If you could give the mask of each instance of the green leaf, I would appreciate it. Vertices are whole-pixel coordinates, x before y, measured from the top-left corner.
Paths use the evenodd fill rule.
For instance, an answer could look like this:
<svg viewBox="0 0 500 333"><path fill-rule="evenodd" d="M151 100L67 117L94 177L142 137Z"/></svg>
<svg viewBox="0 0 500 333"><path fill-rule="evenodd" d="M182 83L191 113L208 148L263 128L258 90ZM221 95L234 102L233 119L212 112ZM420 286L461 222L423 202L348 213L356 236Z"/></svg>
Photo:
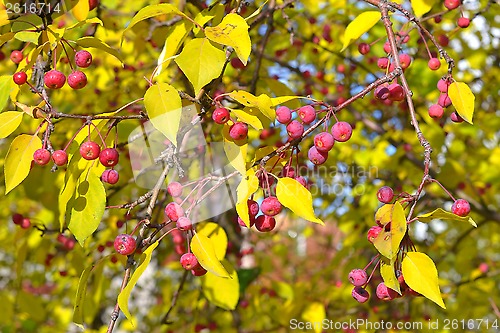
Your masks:
<svg viewBox="0 0 500 333"><path fill-rule="evenodd" d="M13 111L6 111L8 112L1 113L0 116L0 138L5 138L15 131L21 123L22 121L23 112Z"/></svg>
<svg viewBox="0 0 500 333"><path fill-rule="evenodd" d="M438 274L434 262L426 254L418 252L408 252L402 262L402 272L406 283L410 288L426 297L445 309L446 309L441 294L438 283Z"/></svg>
<svg viewBox="0 0 500 333"><path fill-rule="evenodd" d="M110 255L100 259L91 265L85 268L82 273L79 280L77 291L75 299L75 303L73 313L73 317L72 321L79 327L83 329L84 328L83 323L83 304L85 299L87 287L87 282L92 272L97 268L107 259L112 255Z"/></svg>
<svg viewBox="0 0 500 333"><path fill-rule="evenodd" d="M228 241L227 235L223 228L216 223L212 222L203 222L196 225L196 230L197 234L203 235L210 239L213 245L216 257L220 260L224 259L226 253Z"/></svg>
<svg viewBox="0 0 500 333"><path fill-rule="evenodd" d="M131 321L133 326L136 327L133 321L128 306L128 302L131 293L141 275L142 275L151 261L152 253L159 244L157 240L156 242L150 245L141 255L138 267L136 268L125 287L118 296L118 304L125 317Z"/></svg>
<svg viewBox="0 0 500 333"><path fill-rule="evenodd" d="M99 49L117 58L120 62L124 62L123 61L122 57L118 51L99 39L95 37L87 36L89 37L83 37L77 40L76 42L80 47L87 48L94 48Z"/></svg>
<svg viewBox="0 0 500 333"><path fill-rule="evenodd" d="M227 95L234 99L238 102L246 107L253 107L257 108L267 117L273 122L275 118L275 110L273 109L273 105L272 101L270 97L264 94L258 96L255 96L248 92L244 91L233 91Z"/></svg>
<svg viewBox="0 0 500 333"><path fill-rule="evenodd" d="M314 302L307 304L302 314L302 318L305 322L312 323L321 323L325 320L326 316L325 308L323 304L319 302ZM322 325L314 325L313 328L316 333L321 333L323 330Z"/></svg>
<svg viewBox="0 0 500 333"><path fill-rule="evenodd" d="M309 190L308 190L296 180L288 177L278 178L278 182L276 188L276 195L281 204L288 208L297 215L309 221L324 225L323 221L315 216L312 203L312 196Z"/></svg>
<svg viewBox="0 0 500 333"><path fill-rule="evenodd" d="M389 262L383 258L382 262L381 260L380 269L380 273L385 285L389 288L390 288L397 292L401 295L400 285L395 273L394 267L394 263Z"/></svg>
<svg viewBox="0 0 500 333"><path fill-rule="evenodd" d="M471 124L473 123L472 120L474 112L475 97L471 90L467 84L462 82L454 82L450 84L448 90L448 94L458 114L466 121Z"/></svg>
<svg viewBox="0 0 500 333"><path fill-rule="evenodd" d="M182 102L178 92L174 87L166 83L159 82L149 87L144 96L144 103L150 120L154 127L167 137L176 147L177 145L177 134L179 129L182 112Z"/></svg>
<svg viewBox="0 0 500 333"><path fill-rule="evenodd" d="M141 21L153 17L166 14L176 14L189 19L189 17L185 15L182 11L178 10L174 5L170 4L157 4L153 5L147 6L143 8L134 16L125 30L123 31L122 38L123 40L123 35L134 26Z"/></svg>
<svg viewBox="0 0 500 333"><path fill-rule="evenodd" d="M230 13L224 17L221 23L214 27L207 27L205 30L206 37L217 43L232 47L235 51L239 59L246 65L251 51L251 40L248 31L249 27L244 18L239 15L234 13Z"/></svg>
<svg viewBox="0 0 500 333"><path fill-rule="evenodd" d="M2 75L4 76L0 76L0 112L5 108L8 102L13 83L12 76L13 75Z"/></svg>
<svg viewBox="0 0 500 333"><path fill-rule="evenodd" d="M356 40L369 30L381 19L381 15L379 11L364 11L353 20L347 27L344 33L343 42L343 46L341 52L345 50L349 46L351 42Z"/></svg>
<svg viewBox="0 0 500 333"><path fill-rule="evenodd" d="M209 272L202 277L202 291L205 297L213 304L225 310L234 310L238 302L240 289L238 275L236 271L229 261L225 260L222 260L222 265L229 274L230 279L218 276Z"/></svg>
<svg viewBox="0 0 500 333"><path fill-rule="evenodd" d="M38 43L38 41L41 34L41 32L23 31L17 32L15 38L20 41L34 43L36 46Z"/></svg>
<svg viewBox="0 0 500 333"><path fill-rule="evenodd" d="M393 263L397 257L397 255L401 241L406 233L407 225L405 215L403 208L399 202L394 203L396 204L390 204L382 206L376 213L376 219L381 222L384 226L388 223L391 223L389 231L382 230L373 242L374 245L381 254L387 258Z"/></svg>
<svg viewBox="0 0 500 333"><path fill-rule="evenodd" d="M451 220L470 223L472 226L477 227L477 225L473 219L469 216L466 216L462 217L457 215L450 212L445 211L441 208L437 208L437 209L429 213L423 214L416 217L419 221L424 222L429 222L434 219Z"/></svg>
<svg viewBox="0 0 500 333"><path fill-rule="evenodd" d="M219 260L216 253L214 246L212 242L209 238L204 235L196 233L191 240L190 247L192 252L196 257L201 266L210 272L220 277L230 277L230 274L226 270Z"/></svg>
<svg viewBox="0 0 500 333"><path fill-rule="evenodd" d="M428 12L437 1L435 0L411 0L411 3L415 16L420 17L421 17Z"/></svg>
<svg viewBox="0 0 500 333"><path fill-rule="evenodd" d="M240 183L237 188L237 197L236 210L238 215L245 223L247 227L250 227L250 220L247 201L248 201L251 195L257 191L259 187L259 183L258 179L255 175L255 171L253 169L249 169L246 173L246 177L243 177Z"/></svg>
<svg viewBox="0 0 500 333"><path fill-rule="evenodd" d="M94 162L87 162L88 166L80 175L76 182L76 190L72 199L68 202L67 207L70 212L70 219L68 227L82 247L84 242L98 227L104 214L106 202L106 195L104 187L96 168L93 165L99 166Z"/></svg>
<svg viewBox="0 0 500 333"><path fill-rule="evenodd" d="M42 143L39 137L35 135L31 135L21 134L14 139L11 144L5 158L4 172L5 176L5 194L7 194L24 180L29 174L33 158L33 153L38 149L42 148Z"/></svg>
<svg viewBox="0 0 500 333"><path fill-rule="evenodd" d="M172 58L177 52L194 25L190 22L184 21L180 21L170 27L166 35L165 43L157 62L158 68L154 76L160 75L164 68L168 67Z"/></svg>
<svg viewBox="0 0 500 333"><path fill-rule="evenodd" d="M187 43L178 57L174 60L193 86L196 94L198 94L200 90L214 79L220 76L226 59L225 52L216 47L206 38L196 38Z"/></svg>

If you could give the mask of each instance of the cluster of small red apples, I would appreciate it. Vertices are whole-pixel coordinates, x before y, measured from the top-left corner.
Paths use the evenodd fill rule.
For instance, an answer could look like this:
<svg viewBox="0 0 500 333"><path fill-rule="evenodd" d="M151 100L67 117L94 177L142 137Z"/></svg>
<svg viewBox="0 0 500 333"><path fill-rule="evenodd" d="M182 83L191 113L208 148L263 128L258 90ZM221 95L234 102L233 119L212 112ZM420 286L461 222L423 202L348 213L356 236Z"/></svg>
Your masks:
<svg viewBox="0 0 500 333"><path fill-rule="evenodd" d="M366 288L371 276L369 278L366 269L361 269L357 268L352 270L348 275L348 279L354 287L352 291L352 295L355 300L361 303L368 301L370 295ZM420 294L411 289L405 282L401 271L397 269L396 274L402 293L401 295L393 289L387 287L384 282L379 283L376 289L376 295L378 299L388 301L406 295L420 296ZM451 209L452 213L462 217L467 216L470 212L470 205L468 201L464 199L458 199L454 201ZM394 198L394 193L392 188L388 186L382 186L377 193L377 198L381 203L388 204L392 202ZM367 237L368 241L372 244L382 230L389 231L390 229L390 223L384 226L377 220L377 225L373 226L368 230Z"/></svg>
<svg viewBox="0 0 500 333"><path fill-rule="evenodd" d="M44 83L47 88L54 89L59 89L63 87L67 80L69 86L75 90L84 88L87 84L87 77L81 70L73 70L67 77L60 71L54 69L44 73ZM79 50L75 55L74 61L76 65L81 68L88 68L92 63L92 54L85 50ZM25 84L28 78L26 72L22 71L14 73L13 80L16 84L21 85ZM16 50L11 53L10 59L18 65L24 57L23 52Z"/></svg>

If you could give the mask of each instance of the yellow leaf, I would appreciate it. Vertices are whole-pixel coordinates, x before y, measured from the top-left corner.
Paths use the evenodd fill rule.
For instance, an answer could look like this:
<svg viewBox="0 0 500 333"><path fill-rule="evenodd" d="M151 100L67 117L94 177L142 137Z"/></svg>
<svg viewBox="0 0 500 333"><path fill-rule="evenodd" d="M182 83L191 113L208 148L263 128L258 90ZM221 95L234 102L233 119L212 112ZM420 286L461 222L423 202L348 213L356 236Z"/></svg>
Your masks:
<svg viewBox="0 0 500 333"><path fill-rule="evenodd" d="M64 28L60 28L60 29L53 25L52 25L48 27L48 33L47 35L49 42L50 47L52 50L56 49L61 39L64 35L66 29Z"/></svg>
<svg viewBox="0 0 500 333"><path fill-rule="evenodd" d="M29 174L33 158L33 153L42 147L42 143L39 137L35 135L31 135L21 134L14 139L11 144L5 158L4 172L5 176L5 194L7 194L24 180Z"/></svg>
<svg viewBox="0 0 500 333"><path fill-rule="evenodd" d="M179 129L182 112L182 102L177 90L169 84L160 82L149 87L144 96L144 103L150 120L153 126L163 134L177 147L177 134Z"/></svg>
<svg viewBox="0 0 500 333"><path fill-rule="evenodd" d="M259 118L262 114L259 109L247 107L243 110L237 109L231 109L231 112L235 114L238 118L241 121L248 124L257 130L262 130L263 126L262 122Z"/></svg>
<svg viewBox="0 0 500 333"><path fill-rule="evenodd" d="M138 266L133 273L128 282L126 286L120 293L118 296L118 304L120 309L127 318L132 321L132 317L128 308L128 301L132 290L136 284L138 280L145 270L151 261L152 253L159 243L155 242L145 250L141 256L140 261ZM134 325L133 321L131 325Z"/></svg>
<svg viewBox="0 0 500 333"><path fill-rule="evenodd" d="M16 32L8 32L1 35L0 36L0 46L1 46L5 43L13 39L16 34ZM2 25L1 23L0 26ZM0 20L1 22L1 18Z"/></svg>
<svg viewBox="0 0 500 333"><path fill-rule="evenodd" d="M249 27L246 21L239 14L231 13L224 17L221 23L214 27L207 27L205 30L206 37L217 43L233 47L239 59L246 65L251 51L251 42L248 31Z"/></svg>
<svg viewBox="0 0 500 333"><path fill-rule="evenodd" d="M467 222L471 224L472 226L477 227L477 225L473 219L469 216L466 216L462 217L457 215L450 212L445 211L441 208L437 208L437 209L429 213L424 214L417 216L417 219L422 222L429 222L434 219L450 220L454 220L463 222Z"/></svg>
<svg viewBox="0 0 500 333"><path fill-rule="evenodd" d="M121 62L123 62L122 57L118 51L99 39L99 38L88 36L87 37L83 37L77 40L76 42L80 47L87 48L94 48L99 49L113 56L119 60Z"/></svg>
<svg viewBox="0 0 500 333"><path fill-rule="evenodd" d="M26 42L33 43L36 45L38 44L38 41L41 34L41 32L23 31L19 31L18 33L17 31L15 38L18 40Z"/></svg>
<svg viewBox="0 0 500 333"><path fill-rule="evenodd" d="M395 273L394 267L394 263L387 262L383 257L380 266L380 273L385 285L389 288L390 288L397 292L401 295L400 285Z"/></svg>
<svg viewBox="0 0 500 333"><path fill-rule="evenodd" d="M426 254L418 252L408 252L402 262L402 272L406 283L410 288L426 297L445 309L446 309L441 294L438 283L438 274L434 262Z"/></svg>
<svg viewBox="0 0 500 333"><path fill-rule="evenodd" d="M279 96L281 97L277 97L271 98L271 104L272 106L276 106L287 102L296 99L306 98L308 97L296 96Z"/></svg>
<svg viewBox="0 0 500 333"><path fill-rule="evenodd" d="M237 188L237 197L236 210L238 215L245 223L247 227L250 227L250 220L248 210L248 206L247 202L252 194L256 192L259 186L259 182L257 177L255 176L255 172L252 168L246 171L246 177L243 177L240 183Z"/></svg>
<svg viewBox="0 0 500 333"><path fill-rule="evenodd" d="M171 4L167 4L163 3L164 4L159 4L147 6L143 8L134 16L125 30L123 31L122 38L125 33L139 22L146 19L157 16L167 14L174 14L179 15L185 18L190 18L181 11Z"/></svg>
<svg viewBox="0 0 500 333"><path fill-rule="evenodd" d="M201 278L202 282L202 291L206 298L213 304L225 310L233 310L235 309L239 299L239 289L240 289L238 276L236 271L230 262L224 259L222 265L229 274L230 278L224 278L208 272Z"/></svg>
<svg viewBox="0 0 500 333"><path fill-rule="evenodd" d="M2 26L10 23L7 11L3 9L1 10L0 11L0 27ZM0 5L1 6L4 8L5 6L4 2L5 1L1 0Z"/></svg>
<svg viewBox="0 0 500 333"><path fill-rule="evenodd" d="M224 259L226 253L228 240L227 235L223 228L216 223L212 222L203 222L196 225L196 232L209 238L212 242L216 256L220 260Z"/></svg>
<svg viewBox="0 0 500 333"><path fill-rule="evenodd" d="M427 13L432 7L436 2L436 0L411 0L411 3L415 16L420 17Z"/></svg>
<svg viewBox="0 0 500 333"><path fill-rule="evenodd" d="M347 27L344 33L343 42L343 46L341 52L345 50L349 45L352 41L356 40L369 30L380 20L381 16L380 11L365 11L356 17Z"/></svg>
<svg viewBox="0 0 500 333"><path fill-rule="evenodd" d="M324 222L320 219L316 217L313 209L312 196L308 190L296 180L288 177L279 178L276 188L276 195L281 204L288 208L297 215L309 221L324 225Z"/></svg>
<svg viewBox="0 0 500 333"><path fill-rule="evenodd" d="M230 165L238 171L242 175L246 174L246 160L248 149L248 144L239 145L233 142L228 140L224 137L223 147L226 155L229 161ZM228 126L225 126L223 131L228 131Z"/></svg>
<svg viewBox="0 0 500 333"><path fill-rule="evenodd" d="M382 206L377 212L376 216L382 221L386 223L390 222L391 223L389 231L382 230L373 242L374 245L379 252L393 263L397 257L397 255L401 241L406 233L407 225L405 215L403 208L399 202L396 203Z"/></svg>
<svg viewBox="0 0 500 333"><path fill-rule="evenodd" d="M23 112L13 111L6 111L8 112L1 113L0 116L0 138L5 138L8 136L17 129L20 124L22 120Z"/></svg>
<svg viewBox="0 0 500 333"><path fill-rule="evenodd" d="M21 109L24 113L33 118L39 118L39 117L41 110L45 104L45 101L41 101L39 105L35 106L29 106L19 102L15 102L15 105Z"/></svg>
<svg viewBox="0 0 500 333"><path fill-rule="evenodd" d="M189 22L184 21L180 21L173 25L167 32L164 46L158 60L157 64L158 68L154 76L160 75L164 68L166 68L169 66L171 59L177 52L180 46L184 41L190 31L191 31L193 24Z"/></svg>
<svg viewBox="0 0 500 333"><path fill-rule="evenodd" d="M325 321L326 315L325 309L323 304L318 302L308 303L307 305L302 313L302 318L305 322L312 323L322 323L324 319ZM322 330L322 325L314 325L314 330L316 333L320 333L324 330Z"/></svg>
<svg viewBox="0 0 500 333"><path fill-rule="evenodd" d="M273 107L272 101L270 97L264 94L258 96L255 96L248 92L244 91L233 91L227 95L234 99L238 102L246 107L255 107L259 109L264 115L272 121L274 121L275 117L275 111Z"/></svg>
<svg viewBox="0 0 500 333"><path fill-rule="evenodd" d="M466 121L471 124L473 123L472 121L474 110L475 97L471 90L467 84L462 82L454 82L450 84L448 90L448 94L458 114Z"/></svg>
<svg viewBox="0 0 500 333"><path fill-rule="evenodd" d="M77 28L82 26L86 24L93 24L95 23L100 25L103 26L103 22L97 17L93 17L93 18L82 20L84 21L77 22L67 27L66 30L69 30Z"/></svg>
<svg viewBox="0 0 500 333"><path fill-rule="evenodd" d="M72 12L73 16L80 22L86 20L87 17L89 13L89 1L87 0L78 0L78 3L73 7Z"/></svg>
<svg viewBox="0 0 500 333"><path fill-rule="evenodd" d="M190 247L192 252L196 257L201 266L210 272L220 277L230 277L230 274L226 270L217 257L214 246L212 242L209 238L204 235L196 233L191 240Z"/></svg>
<svg viewBox="0 0 500 333"><path fill-rule="evenodd" d="M214 79L220 76L226 59L225 52L216 47L206 38L197 38L188 42L184 47L182 51L175 60L177 64L193 86L196 94L198 94L200 90Z"/></svg>
<svg viewBox="0 0 500 333"><path fill-rule="evenodd" d="M12 87L14 84L12 79L12 75L3 75L5 76L0 76L0 112L5 108L8 102L10 94Z"/></svg>

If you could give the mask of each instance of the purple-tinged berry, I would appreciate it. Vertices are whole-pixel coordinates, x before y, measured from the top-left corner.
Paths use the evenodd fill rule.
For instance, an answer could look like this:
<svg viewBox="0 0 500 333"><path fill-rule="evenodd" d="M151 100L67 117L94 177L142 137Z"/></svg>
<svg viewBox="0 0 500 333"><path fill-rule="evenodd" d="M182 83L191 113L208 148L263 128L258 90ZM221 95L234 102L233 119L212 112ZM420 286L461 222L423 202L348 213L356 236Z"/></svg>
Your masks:
<svg viewBox="0 0 500 333"><path fill-rule="evenodd" d="M367 290L361 287L354 287L352 291L352 297L357 301L360 303L364 303L368 300L370 296Z"/></svg>
<svg viewBox="0 0 500 333"><path fill-rule="evenodd" d="M275 228L276 224L276 222L275 218L267 215L261 215L256 218L255 222L255 226L258 231L263 232L267 232L271 231Z"/></svg>
<svg viewBox="0 0 500 333"><path fill-rule="evenodd" d="M284 106L281 106L277 108L276 113L276 120L281 123L283 124L287 124L291 121L292 115L291 111L288 107Z"/></svg>
<svg viewBox="0 0 500 333"><path fill-rule="evenodd" d="M274 196L270 196L266 198L265 198L261 204L260 208L263 213L264 214L268 216L274 216L280 213L282 209L282 206L278 199Z"/></svg>
<svg viewBox="0 0 500 333"><path fill-rule="evenodd" d="M313 164L318 165L325 163L328 157L328 153L321 152L317 150L316 146L313 146L309 149L308 154L308 158Z"/></svg>
<svg viewBox="0 0 500 333"><path fill-rule="evenodd" d="M334 124L331 130L333 136L336 141L340 142L344 142L348 141L351 137L352 133L352 128L350 124L346 122L341 121Z"/></svg>
<svg viewBox="0 0 500 333"><path fill-rule="evenodd" d="M101 176L101 181L112 185L117 183L119 179L119 172L113 169L109 169L104 171L103 172Z"/></svg>
<svg viewBox="0 0 500 333"><path fill-rule="evenodd" d="M314 137L314 145L319 152L326 153L331 150L334 145L335 141L334 137L328 132L321 132Z"/></svg>
<svg viewBox="0 0 500 333"><path fill-rule="evenodd" d="M368 276L365 270L361 269L353 269L349 274L348 276L350 283L354 285L355 287L359 287L365 285L368 279Z"/></svg>
<svg viewBox="0 0 500 333"><path fill-rule="evenodd" d="M289 137L293 139L300 138L304 132L304 127L300 122L296 120L292 120L286 127L287 132L289 136Z"/></svg>
<svg viewBox="0 0 500 333"><path fill-rule="evenodd" d="M316 118L316 111L312 106L308 105L301 107L297 112L299 117L302 121L305 124L309 124L313 122Z"/></svg>

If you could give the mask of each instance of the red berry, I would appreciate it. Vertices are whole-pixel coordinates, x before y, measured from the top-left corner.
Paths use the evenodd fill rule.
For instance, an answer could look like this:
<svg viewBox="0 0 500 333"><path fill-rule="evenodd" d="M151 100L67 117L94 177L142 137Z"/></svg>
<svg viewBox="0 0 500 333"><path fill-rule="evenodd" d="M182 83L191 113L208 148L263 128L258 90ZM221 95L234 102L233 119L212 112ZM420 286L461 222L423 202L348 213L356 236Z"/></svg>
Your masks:
<svg viewBox="0 0 500 333"><path fill-rule="evenodd" d="M56 70L51 70L44 74L44 82L47 87L51 89L58 89L62 87L65 83L66 79L65 75L61 72Z"/></svg>
<svg viewBox="0 0 500 333"><path fill-rule="evenodd" d="M11 61L15 63L15 64L19 64L23 59L24 57L22 52L18 50L14 50L13 52L12 50L10 57Z"/></svg>
<svg viewBox="0 0 500 333"><path fill-rule="evenodd" d="M99 155L99 159L102 165L103 165L107 167L111 167L115 166L118 162L119 158L119 154L117 150L114 148L106 148L100 152Z"/></svg>
<svg viewBox="0 0 500 333"><path fill-rule="evenodd" d="M293 139L300 138L304 132L304 127L300 122L296 120L292 120L286 127L287 132L289 136L289 137Z"/></svg>
<svg viewBox="0 0 500 333"><path fill-rule="evenodd" d="M447 36L443 35L439 35L437 39L438 39L438 43L442 46L445 47L449 45L449 38Z"/></svg>
<svg viewBox="0 0 500 333"><path fill-rule="evenodd" d="M129 255L135 252L136 248L136 241L131 235L125 234L121 234L116 237L114 241L114 247L116 251L120 254L125 255Z"/></svg>
<svg viewBox="0 0 500 333"><path fill-rule="evenodd" d="M461 28L465 28L469 27L470 23L470 19L465 17L460 17L457 22L457 25Z"/></svg>
<svg viewBox="0 0 500 333"><path fill-rule="evenodd" d="M258 213L260 209L258 204L256 201L252 200L248 200L247 202L249 215L251 217L255 217Z"/></svg>
<svg viewBox="0 0 500 333"><path fill-rule="evenodd" d="M307 187L307 182L305 178L301 176L296 177L294 179L302 185L302 186Z"/></svg>
<svg viewBox="0 0 500 333"><path fill-rule="evenodd" d="M261 215L256 218L255 225L256 229L261 232L267 232L271 231L275 228L276 224L276 222L275 218L270 216L265 215Z"/></svg>
<svg viewBox="0 0 500 333"><path fill-rule="evenodd" d="M13 76L13 80L17 85L21 85L26 83L27 81L27 76L26 72L20 71L21 72L16 72Z"/></svg>
<svg viewBox="0 0 500 333"><path fill-rule="evenodd" d="M202 276L206 274L207 272L201 265L197 265L191 272L194 276Z"/></svg>
<svg viewBox="0 0 500 333"><path fill-rule="evenodd" d="M108 169L103 172L101 176L101 180L104 182L112 185L117 183L119 179L119 172L113 169Z"/></svg>
<svg viewBox="0 0 500 333"><path fill-rule="evenodd" d="M470 212L471 209L470 206L469 202L463 199L459 199L455 201L452 206L452 212L457 215L462 217L467 216Z"/></svg>
<svg viewBox="0 0 500 333"><path fill-rule="evenodd" d="M260 208L263 213L268 216L274 216L280 213L282 209L282 206L278 199L274 196L270 196L266 198L265 198L261 204Z"/></svg>
<svg viewBox="0 0 500 333"><path fill-rule="evenodd" d="M84 88L87 84L87 78L85 74L83 72L79 71L75 71L68 75L68 85L72 88L76 90Z"/></svg>
<svg viewBox="0 0 500 333"><path fill-rule="evenodd" d="M387 69L387 68L389 65L389 59L387 58L379 58L377 61L377 66L381 69Z"/></svg>
<svg viewBox="0 0 500 333"><path fill-rule="evenodd" d="M86 68L90 66L92 62L92 57L91 53L85 50L81 50L75 53L75 62L76 66L83 68Z"/></svg>
<svg viewBox="0 0 500 333"><path fill-rule="evenodd" d="M186 253L182 255L180 259L180 262L184 269L189 270L191 270L198 266L198 261L195 255L191 253Z"/></svg>
<svg viewBox="0 0 500 333"><path fill-rule="evenodd" d="M171 182L167 187L167 192L173 197L180 197L182 193L183 188L181 184L178 182Z"/></svg>
<svg viewBox="0 0 500 333"><path fill-rule="evenodd" d="M389 53L391 52L391 48L389 40L388 42L387 40L384 44L383 48L384 52Z"/></svg>
<svg viewBox="0 0 500 333"><path fill-rule="evenodd" d="M24 218L22 214L16 213L14 215L13 213L12 219L13 223L17 225L20 225L22 223L23 219Z"/></svg>
<svg viewBox="0 0 500 333"><path fill-rule="evenodd" d="M411 63L412 59L408 54L404 53L403 53L399 55L399 58L401 65L402 68L405 69L409 67Z"/></svg>
<svg viewBox="0 0 500 333"><path fill-rule="evenodd" d="M83 143L82 143L79 150L80 154L84 159L89 160L94 160L98 158L100 154L100 148L98 144L92 141L87 141Z"/></svg>
<svg viewBox="0 0 500 333"><path fill-rule="evenodd" d="M287 164L287 165L284 166L281 172L282 177L288 177L292 178L295 177L295 169L294 167Z"/></svg>
<svg viewBox="0 0 500 333"><path fill-rule="evenodd" d="M450 119L454 122L456 123L460 123L464 121L464 120L456 111L454 112L450 115Z"/></svg>
<svg viewBox="0 0 500 333"><path fill-rule="evenodd" d="M192 224L191 220L189 218L182 216L180 217L179 217L176 223L177 228L182 231L186 231L191 230L193 225Z"/></svg>
<svg viewBox="0 0 500 333"><path fill-rule="evenodd" d="M50 160L51 153L46 149L42 148L37 150L36 150L33 155L33 158L36 164L41 165L47 165Z"/></svg>
<svg viewBox="0 0 500 333"><path fill-rule="evenodd" d="M30 228L31 224L30 219L28 218L23 218L20 224L19 224L22 229L26 229Z"/></svg>
<svg viewBox="0 0 500 333"><path fill-rule="evenodd" d="M230 118L230 114L228 109L222 107L220 108L215 109L212 115L212 119L218 124L223 124L227 122Z"/></svg>
<svg viewBox="0 0 500 333"><path fill-rule="evenodd" d="M379 299L388 301L396 298L400 295L398 293L390 288L389 288L382 282L377 286L376 290L376 294Z"/></svg>
<svg viewBox="0 0 500 333"><path fill-rule="evenodd" d="M238 216L237 220L239 225L246 228L247 226L243 220L244 219L242 219ZM255 217L250 216L249 220L250 224L250 229L255 223Z"/></svg>
<svg viewBox="0 0 500 333"><path fill-rule="evenodd" d="M352 134L352 128L350 124L346 122L338 122L333 125L333 126L331 130L333 136L336 141L341 142L345 142L349 140Z"/></svg>
<svg viewBox="0 0 500 333"><path fill-rule="evenodd" d="M448 92L448 88L450 84L447 80L441 79L440 79L437 84L437 87L439 91L443 93L447 93Z"/></svg>
<svg viewBox="0 0 500 333"><path fill-rule="evenodd" d="M292 115L291 111L288 107L284 106L281 106L276 109L276 117L277 121L283 124L286 124L290 122L292 117Z"/></svg>
<svg viewBox="0 0 500 333"><path fill-rule="evenodd" d="M349 274L348 276L349 280L355 287L359 287L365 285L368 279L368 276L365 270L361 269L353 269Z"/></svg>
<svg viewBox="0 0 500 333"><path fill-rule="evenodd" d="M237 69L241 69L245 68L245 66L242 61L238 58L232 58L230 62L233 68Z"/></svg>
<svg viewBox="0 0 500 333"><path fill-rule="evenodd" d="M364 303L368 300L370 296L368 292L364 288L360 287L354 287L352 291L352 296L354 299L360 303Z"/></svg>
<svg viewBox="0 0 500 333"><path fill-rule="evenodd" d="M452 103L452 102L448 94L444 93L446 94L441 94L438 99L438 105L442 106L443 107L447 107L451 105Z"/></svg>
<svg viewBox="0 0 500 333"><path fill-rule="evenodd" d="M393 101L402 101L404 100L406 95L402 86L396 83L395 83L388 85L389 92L389 96L388 98Z"/></svg>
<svg viewBox="0 0 500 333"><path fill-rule="evenodd" d="M68 156L66 152L63 150L57 150L52 153L52 159L57 166L62 166L68 163Z"/></svg>
<svg viewBox="0 0 500 333"><path fill-rule="evenodd" d="M393 189L391 187L387 186L384 186L380 188L377 193L377 197L379 201L386 204L390 203L393 199L394 195Z"/></svg>
<svg viewBox="0 0 500 333"><path fill-rule="evenodd" d="M381 85L376 88L375 88L374 92L375 98L377 98L379 100L384 100L388 99L390 95L390 91L387 85Z"/></svg>
<svg viewBox="0 0 500 333"><path fill-rule="evenodd" d="M89 0L89 9L90 11L96 8L99 4L99 0Z"/></svg>
<svg viewBox="0 0 500 333"><path fill-rule="evenodd" d="M444 0L444 5L448 10L452 10L458 8L461 4L461 0Z"/></svg>
<svg viewBox="0 0 500 333"><path fill-rule="evenodd" d="M430 69L435 71L436 70L440 68L441 64L440 60L437 58L431 58L428 62L428 66Z"/></svg>
<svg viewBox="0 0 500 333"><path fill-rule="evenodd" d="M304 124L309 124L313 122L316 118L316 111L312 106L308 105L299 108L298 113L299 118L301 119Z"/></svg>
<svg viewBox="0 0 500 333"><path fill-rule="evenodd" d="M429 116L435 119L439 119L443 117L444 111L443 107L437 104L434 104L429 107L428 112Z"/></svg>
<svg viewBox="0 0 500 333"><path fill-rule="evenodd" d="M230 128L229 132L229 136L234 140L242 140L246 138L247 138L248 132L248 125L244 123L240 122L235 122Z"/></svg>
<svg viewBox="0 0 500 333"><path fill-rule="evenodd" d="M180 217L184 216L184 211L182 207L178 204L174 202L172 202L167 205L165 209L165 213L170 220L176 222L177 222Z"/></svg>
<svg viewBox="0 0 500 333"><path fill-rule="evenodd" d="M335 141L334 137L328 132L321 132L314 137L314 145L318 151L318 152L322 153L326 153L331 150L334 145Z"/></svg>
<svg viewBox="0 0 500 333"><path fill-rule="evenodd" d="M318 165L325 163L328 157L328 153L318 151L316 147L317 146L313 146L309 149L308 154L308 158L313 164Z"/></svg>
<svg viewBox="0 0 500 333"><path fill-rule="evenodd" d="M369 230L367 234L367 238L370 243L374 243L373 242L377 237L382 230L383 230L382 227L378 226L372 226Z"/></svg>
<svg viewBox="0 0 500 333"><path fill-rule="evenodd" d="M368 52L369 54L370 49L370 45L366 43L360 43L358 46L358 51L363 55L367 54Z"/></svg>

